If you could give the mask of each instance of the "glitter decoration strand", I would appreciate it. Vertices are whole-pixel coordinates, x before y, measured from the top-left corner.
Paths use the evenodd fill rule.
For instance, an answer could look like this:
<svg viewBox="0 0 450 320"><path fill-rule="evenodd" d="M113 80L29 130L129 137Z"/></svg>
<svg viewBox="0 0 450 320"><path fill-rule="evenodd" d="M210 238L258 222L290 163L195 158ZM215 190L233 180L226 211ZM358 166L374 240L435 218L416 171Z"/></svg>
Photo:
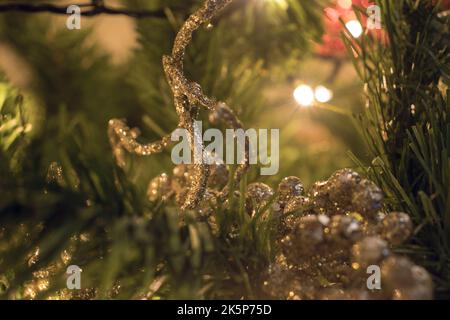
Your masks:
<svg viewBox="0 0 450 320"><path fill-rule="evenodd" d="M192 150L198 150L204 153L204 146L202 140L196 137L195 123L199 112L199 106L210 110L210 119L221 121L234 129L243 129L243 125L235 114L226 104L207 97L198 83L190 81L184 76L183 63L186 49L192 39L193 33L203 24L207 23L225 7L232 0L206 0L200 9L193 13L185 22L176 36L171 56L164 56L162 62L165 74L174 96L174 104L179 120L178 127L186 129L189 133L189 142ZM142 144L137 141L138 133L127 126L125 120L113 119L109 122L108 134L117 165L122 168L125 166L124 151L144 156L160 152L171 144L170 136L166 136L162 140L148 144ZM182 209L193 209L197 208L205 193L211 167L202 162L191 165L193 178L184 202L181 206ZM234 184L238 183L249 167L249 155L248 151L249 141L246 136L245 145L245 153L243 163L239 164L234 177ZM219 195L224 198L229 194L226 186Z"/></svg>

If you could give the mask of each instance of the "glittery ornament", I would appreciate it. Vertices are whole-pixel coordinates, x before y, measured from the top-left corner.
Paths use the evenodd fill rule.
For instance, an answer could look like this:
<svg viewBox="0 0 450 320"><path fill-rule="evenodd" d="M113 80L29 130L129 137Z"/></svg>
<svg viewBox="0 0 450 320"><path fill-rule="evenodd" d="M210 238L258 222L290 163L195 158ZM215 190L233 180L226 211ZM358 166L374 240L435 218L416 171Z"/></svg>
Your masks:
<svg viewBox="0 0 450 320"><path fill-rule="evenodd" d="M252 183L247 186L246 197L246 211L251 215L255 214L266 206L272 197L273 197L274 193L273 189L269 186L263 183Z"/></svg>
<svg viewBox="0 0 450 320"><path fill-rule="evenodd" d="M199 217L200 220L208 220L210 216L213 216L215 211L217 207L219 196L219 192L213 189L207 189L197 210L200 216Z"/></svg>
<svg viewBox="0 0 450 320"><path fill-rule="evenodd" d="M143 156L151 155L155 153L160 153L166 147L171 144L170 136L165 136L162 140L153 143L145 144L139 143L137 140L139 133L139 129L130 129L126 124L125 120L119 119L113 119L109 121L108 134L115 158L118 166L123 168L125 165L124 150L128 151L128 152Z"/></svg>
<svg viewBox="0 0 450 320"><path fill-rule="evenodd" d="M286 204L284 208L284 214L292 213L293 212L305 207L305 206L309 204L309 199L305 197L301 196L296 196L298 197L291 198Z"/></svg>
<svg viewBox="0 0 450 320"><path fill-rule="evenodd" d="M333 174L328 181L327 185L329 189L330 200L335 203L339 203L341 205L347 205L350 199L348 195L351 195L361 182L361 178L358 173L350 169L342 169Z"/></svg>
<svg viewBox="0 0 450 320"><path fill-rule="evenodd" d="M312 212L319 214L324 213L324 215L328 211L332 211L333 209L329 196L327 186L327 181L322 181L314 183L314 184L309 192L309 197L311 200L312 208Z"/></svg>
<svg viewBox="0 0 450 320"><path fill-rule="evenodd" d="M410 237L413 229L413 225L411 220L408 214L400 212L393 212L388 215L382 220L382 233L383 237L387 239L391 244L396 245L400 245Z"/></svg>
<svg viewBox="0 0 450 320"><path fill-rule="evenodd" d="M215 164L210 166L210 175L208 181L208 187L212 188L216 188L220 189L224 187L227 183L229 178L229 172L227 166L224 164Z"/></svg>
<svg viewBox="0 0 450 320"><path fill-rule="evenodd" d="M187 79L184 74L183 63L186 48L191 41L193 34L201 25L206 24L232 0L206 0L200 8L188 17L175 38L171 55L164 56L162 60L165 74L173 94L175 108L179 118L178 127L186 129L189 133L191 150L199 151L204 154L204 147L202 139L198 139L195 127L195 122L199 113L199 108L203 107L217 114L218 119L235 129L243 127L236 116L226 104L205 96L200 85ZM149 155L160 152L171 143L170 136L163 137L162 140L148 144L142 144L137 141L138 131L129 129L124 120L112 119L109 123L108 133L112 149L118 166L125 167L124 150L140 155ZM185 190L177 192L177 198L182 209L193 209L197 208L205 192L208 182L210 167L205 164L201 163L192 165L190 184ZM246 150L244 161L236 170L234 182L238 184L242 176L247 170L249 165L248 144L248 138L246 138ZM228 192L226 186L222 192L224 198Z"/></svg>
<svg viewBox="0 0 450 320"><path fill-rule="evenodd" d="M309 199L305 197L301 196L297 196L297 197L290 199L283 209L279 202L275 202L273 206L273 212L280 220L278 229L280 238L293 231L296 226L301 216L305 215L307 214L300 210L306 206L307 206Z"/></svg>
<svg viewBox="0 0 450 320"><path fill-rule="evenodd" d="M372 182L368 180L362 180L357 189L353 195L352 200L353 198L354 211L358 212L369 218L373 218L378 211L382 208L382 202L384 198L383 194L380 188Z"/></svg>
<svg viewBox="0 0 450 320"><path fill-rule="evenodd" d="M97 298L98 294L98 289L94 288L83 288L79 290L71 290L71 295L70 299L73 300L94 300Z"/></svg>
<svg viewBox="0 0 450 320"><path fill-rule="evenodd" d="M299 237L296 240L303 242L305 241L312 246L319 243L323 241L324 236L323 235L323 228L324 226L320 220L317 216L307 216L300 218L299 223L294 233Z"/></svg>
<svg viewBox="0 0 450 320"><path fill-rule="evenodd" d="M330 217L324 214L301 216L297 216L291 220L292 226L279 231L283 236L278 240L282 253L269 269L269 274L263 283L264 292L270 292L271 298L326 299L356 299L360 300L393 298L394 299L428 299L432 293L432 283L429 274L422 268L412 265L410 281L395 280L398 276L395 269L382 266L390 266L388 243L379 236L380 229L376 225L375 221L364 219L359 213L352 213L345 215L335 215ZM366 286L367 277L366 268L370 265L380 265L382 269L387 270L382 282L382 290L369 290ZM409 282L414 284L408 287L401 286ZM280 260L280 256L285 258Z"/></svg>
<svg viewBox="0 0 450 320"><path fill-rule="evenodd" d="M76 172L72 169L70 169L66 172L64 172L62 166L57 162L52 162L49 167L47 173L46 179L47 183L52 184L56 184L62 187L65 187L69 186L66 181L70 182L70 186L75 189L79 188L80 181L78 176Z"/></svg>
<svg viewBox="0 0 450 320"><path fill-rule="evenodd" d="M340 215L332 216L329 226L328 231L329 229L328 236L334 241L343 241L347 243L351 243L356 241L360 239L363 235L363 228L360 221L351 216Z"/></svg>
<svg viewBox="0 0 450 320"><path fill-rule="evenodd" d="M184 164L181 164L174 167L173 172L174 179L178 181L180 184L181 185L185 186L188 185L188 179L189 179L191 175L189 171L189 166Z"/></svg>
<svg viewBox="0 0 450 320"><path fill-rule="evenodd" d="M188 130L191 137L190 141L192 150L200 149L203 154L204 148L201 138L198 146L194 143L200 139L195 139L194 121L198 112L198 106L202 106L210 110L219 108L219 104L213 99L211 99L204 95L200 86L196 83L190 81L183 76L183 61L186 48L192 38L193 32L199 28L202 24L206 23L230 2L229 0L207 0L200 9L193 13L182 26L176 37L171 56L163 56L163 66L169 84L173 92L175 106L179 119L179 126ZM191 180L191 185L187 193L181 209L192 209L197 207L205 191L210 168L204 164L198 164L194 166L194 179ZM220 108L227 109L226 105L222 104Z"/></svg>
<svg viewBox="0 0 450 320"><path fill-rule="evenodd" d="M296 197L303 196L304 194L304 189L303 185L301 181L298 177L290 176L292 177L287 177L283 179L280 183L278 187L278 201L283 205L285 204L290 200Z"/></svg>
<svg viewBox="0 0 450 320"><path fill-rule="evenodd" d="M312 297L312 293L314 290L311 281L301 281L296 272L292 265L289 265L284 255L278 255L273 263L268 268L263 277L262 284L262 291L270 298L293 300L299 300L308 297Z"/></svg>
<svg viewBox="0 0 450 320"><path fill-rule="evenodd" d="M172 193L172 189L171 180L169 176L164 173L152 179L149 184L147 192L147 195L150 201L164 200L162 201L164 201L168 199Z"/></svg>
<svg viewBox="0 0 450 320"><path fill-rule="evenodd" d="M14 295L19 294L22 298L29 299L34 299L39 298L39 295L44 294L49 288L53 279L56 275L62 274L72 258L72 254L75 248L74 243L73 244L74 238L72 237L68 245L57 258L45 266L38 269L32 272L32 279L24 283L23 287L18 291L10 294ZM27 262L29 267L35 267L38 262L40 262L40 248L36 247L33 251L29 253Z"/></svg>
<svg viewBox="0 0 450 320"><path fill-rule="evenodd" d="M288 300L300 300L304 290L300 282L295 278L295 274L289 270L285 270L281 269L278 265L275 264L270 266L267 279L263 283L263 291L271 297L275 297L282 298Z"/></svg>
<svg viewBox="0 0 450 320"><path fill-rule="evenodd" d="M388 246L387 242L378 237L366 237L354 245L352 249L353 259L356 268L360 268L357 266L366 266L378 263L389 254Z"/></svg>
<svg viewBox="0 0 450 320"><path fill-rule="evenodd" d="M275 296L280 297L287 298L288 295L292 288L287 288L288 285L292 283L295 277L294 273L289 270L285 263L280 263L276 261L270 265L267 270L267 274L263 276L264 278L262 286L262 290L271 297ZM278 256L276 260L281 260Z"/></svg>
<svg viewBox="0 0 450 320"><path fill-rule="evenodd" d="M178 204L182 205L183 202L190 185L190 182L193 177L192 170L192 166L183 164L175 166L173 170L172 184L172 188L176 195L176 199Z"/></svg>
<svg viewBox="0 0 450 320"><path fill-rule="evenodd" d="M305 256L310 255L314 253L317 245L323 242L324 238L324 226L315 215L308 215L300 218L292 233L281 240L283 251L289 261L297 262Z"/></svg>
<svg viewBox="0 0 450 320"><path fill-rule="evenodd" d="M425 300L433 298L433 285L431 277L426 270L412 263L408 258L396 256L392 256L383 261L381 268L382 278L382 286L384 291L394 299L404 299Z"/></svg>
<svg viewBox="0 0 450 320"><path fill-rule="evenodd" d="M354 171L349 169L342 169L333 174L328 181L319 182L314 185L309 194L313 205L312 212L317 214L321 213L325 213L329 215L343 214L355 211L367 217L374 217L382 205L383 195L380 189L374 184L367 180L361 179L360 175Z"/></svg>

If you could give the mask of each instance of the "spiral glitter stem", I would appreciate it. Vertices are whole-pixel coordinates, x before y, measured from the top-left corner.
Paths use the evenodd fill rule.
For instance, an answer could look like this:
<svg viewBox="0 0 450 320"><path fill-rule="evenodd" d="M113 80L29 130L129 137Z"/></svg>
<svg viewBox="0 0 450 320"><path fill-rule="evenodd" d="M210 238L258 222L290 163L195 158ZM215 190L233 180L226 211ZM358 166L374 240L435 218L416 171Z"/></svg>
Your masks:
<svg viewBox="0 0 450 320"><path fill-rule="evenodd" d="M196 137L195 122L198 117L199 107L203 107L211 111L211 116L215 117L234 129L243 129L242 124L234 113L226 104L207 97L198 83L188 80L184 74L183 62L186 49L192 39L193 33L203 24L208 22L233 0L206 0L201 8L192 14L185 22L177 34L171 54L163 56L162 63L166 77L174 97L174 104L179 120L178 127L186 129L189 133L189 142L192 150L199 150L203 156L204 150L203 140ZM110 141L116 161L120 167L124 167L125 163L123 154L124 150L139 155L149 155L160 152L170 144L170 137L168 136L159 141L148 144L142 144L136 141L137 134L127 127L124 120L114 119L110 121L108 130ZM193 165L193 174L186 198L181 207L183 209L196 209L205 194L210 168L202 161ZM249 166L249 141L246 136L244 161L240 164L235 174L234 183L237 184ZM221 193L222 197L226 197L228 189L224 188Z"/></svg>

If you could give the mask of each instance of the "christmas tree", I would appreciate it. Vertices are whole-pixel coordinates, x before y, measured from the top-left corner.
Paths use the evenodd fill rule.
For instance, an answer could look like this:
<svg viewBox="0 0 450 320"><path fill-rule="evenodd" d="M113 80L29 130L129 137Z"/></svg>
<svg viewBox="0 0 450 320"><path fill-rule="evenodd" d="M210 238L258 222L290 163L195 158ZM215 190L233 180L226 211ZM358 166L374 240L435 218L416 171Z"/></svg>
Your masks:
<svg viewBox="0 0 450 320"><path fill-rule="evenodd" d="M257 0L123 1L94 1L75 6L64 1L0 1L0 66L3 72L0 89L0 298L8 299L412 299L447 297L450 291L450 205L448 68L449 64L448 1L415 0L343 1ZM208 154L208 145L198 137L198 124L220 133L250 129L279 129L277 174L262 175L269 164L253 161L252 140L246 135L241 142L241 160L230 164L216 151ZM203 161L186 164L173 163L174 129L184 129L193 158L199 153ZM368 272L378 267L381 278L369 285ZM274 140L267 145L274 168ZM81 271L81 285L70 276Z"/></svg>

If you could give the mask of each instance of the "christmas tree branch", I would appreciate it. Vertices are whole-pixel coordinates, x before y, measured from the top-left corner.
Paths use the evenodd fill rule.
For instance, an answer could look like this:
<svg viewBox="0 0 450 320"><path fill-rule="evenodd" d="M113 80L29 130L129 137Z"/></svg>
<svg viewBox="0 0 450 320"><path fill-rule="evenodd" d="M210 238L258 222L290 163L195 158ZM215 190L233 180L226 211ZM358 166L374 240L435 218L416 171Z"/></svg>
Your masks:
<svg viewBox="0 0 450 320"><path fill-rule="evenodd" d="M136 18L156 17L161 18L165 17L165 13L163 9L148 11L150 10L132 10L121 8L113 8L104 4L103 1L92 1L92 3L77 4L77 6L81 8L81 16L94 16L103 14L116 15L124 15ZM11 11L30 13L42 13L44 12L56 14L67 14L67 6L60 6L43 3L39 4L21 3L7 3L5 4L0 4L0 12L13 12Z"/></svg>

